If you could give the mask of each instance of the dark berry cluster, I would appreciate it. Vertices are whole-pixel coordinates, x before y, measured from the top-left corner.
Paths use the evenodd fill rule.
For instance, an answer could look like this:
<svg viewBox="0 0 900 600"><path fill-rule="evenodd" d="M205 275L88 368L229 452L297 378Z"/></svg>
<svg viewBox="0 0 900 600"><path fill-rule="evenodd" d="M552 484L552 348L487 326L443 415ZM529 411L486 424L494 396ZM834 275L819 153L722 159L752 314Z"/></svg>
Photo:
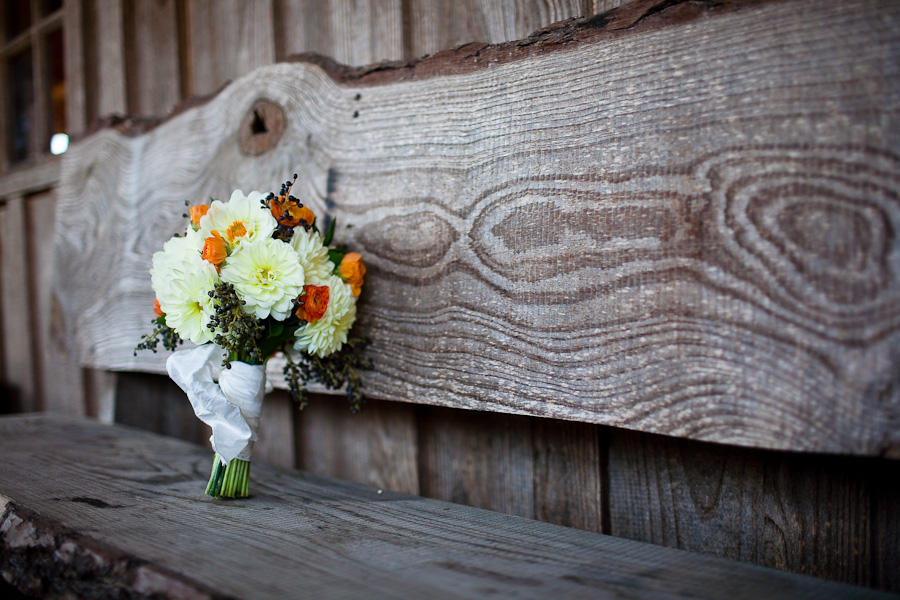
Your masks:
<svg viewBox="0 0 900 600"><path fill-rule="evenodd" d="M139 350L149 350L156 353L158 344L161 342L164 348L170 351L174 351L178 345L183 343L175 330L167 326L165 322L165 317L160 317L151 321L154 325L154 329L148 334L142 336L141 341L134 349L134 357Z"/></svg>
<svg viewBox="0 0 900 600"><path fill-rule="evenodd" d="M206 326L215 333L215 343L226 350L227 355L223 364L226 368L230 368L230 361L237 360L251 364L260 364L262 360L260 344L264 334L263 328L255 316L244 313L241 307L244 303L238 296L232 284L220 281L208 295L213 299L215 313Z"/></svg>
<svg viewBox="0 0 900 600"><path fill-rule="evenodd" d="M323 358L303 353L298 356L299 362L294 362L286 351L287 362L284 368L284 373L292 400L296 402L301 410L306 406L308 399L306 383L310 381L317 381L329 389L337 390L346 386L346 396L352 412L360 412L363 403L362 382L357 369L372 369L372 362L361 353L368 342L361 339L349 340L340 350Z"/></svg>

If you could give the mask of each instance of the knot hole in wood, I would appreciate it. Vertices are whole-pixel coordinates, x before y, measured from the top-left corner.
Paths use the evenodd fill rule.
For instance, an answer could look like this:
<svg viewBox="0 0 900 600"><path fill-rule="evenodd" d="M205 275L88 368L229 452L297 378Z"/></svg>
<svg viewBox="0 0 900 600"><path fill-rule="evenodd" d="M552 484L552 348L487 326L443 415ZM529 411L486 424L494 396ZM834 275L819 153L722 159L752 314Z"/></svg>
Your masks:
<svg viewBox="0 0 900 600"><path fill-rule="evenodd" d="M285 120L283 108L273 102L265 99L258 99L245 115L238 134L238 141L241 153L248 156L254 156L262 154L274 148L278 143L284 131Z"/></svg>

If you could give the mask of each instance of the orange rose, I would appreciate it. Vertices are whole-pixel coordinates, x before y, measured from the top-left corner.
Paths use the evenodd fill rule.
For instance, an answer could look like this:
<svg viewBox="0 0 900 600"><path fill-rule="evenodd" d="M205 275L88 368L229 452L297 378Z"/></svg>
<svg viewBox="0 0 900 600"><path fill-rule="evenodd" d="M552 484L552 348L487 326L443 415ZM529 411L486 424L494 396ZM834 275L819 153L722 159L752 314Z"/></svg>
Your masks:
<svg viewBox="0 0 900 600"><path fill-rule="evenodd" d="M270 211L279 224L284 226L293 227L299 225L301 220L306 222L308 225L312 225L315 219L315 215L309 208L289 199L284 196L280 196L270 201Z"/></svg>
<svg viewBox="0 0 900 600"><path fill-rule="evenodd" d="M209 205L196 205L190 207L190 216L191 222L195 227L199 227L199 222L202 217L207 213L209 209Z"/></svg>
<svg viewBox="0 0 900 600"><path fill-rule="evenodd" d="M304 293L300 298L300 305L295 314L298 318L312 323L322 318L326 311L330 296L330 291L328 286L305 285Z"/></svg>
<svg viewBox="0 0 900 600"><path fill-rule="evenodd" d="M162 312L161 306L158 299L155 299L154 304L153 310L157 317L163 317L164 315L163 310Z"/></svg>
<svg viewBox="0 0 900 600"><path fill-rule="evenodd" d="M350 252L344 256L339 267L339 274L345 281L351 285L352 295L359 296L363 282L363 278L366 272L360 253L354 252Z"/></svg>
<svg viewBox="0 0 900 600"><path fill-rule="evenodd" d="M227 253L225 241L217 231L212 231L212 236L206 239L204 245L202 252L202 258L207 261L218 267L227 257Z"/></svg>

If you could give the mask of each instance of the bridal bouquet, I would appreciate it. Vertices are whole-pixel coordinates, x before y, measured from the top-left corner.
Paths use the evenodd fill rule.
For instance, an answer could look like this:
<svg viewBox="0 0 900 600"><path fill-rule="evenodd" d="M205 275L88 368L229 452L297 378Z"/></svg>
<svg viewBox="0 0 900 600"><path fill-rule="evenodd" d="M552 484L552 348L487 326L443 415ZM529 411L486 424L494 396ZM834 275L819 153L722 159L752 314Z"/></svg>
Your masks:
<svg viewBox="0 0 900 600"><path fill-rule="evenodd" d="M365 270L360 254L331 246L336 222L321 236L313 212L290 193L296 175L275 194L233 192L229 201L190 206L186 231L171 238L152 258L151 283L156 295L154 328L134 350L155 350L160 341L170 351L187 339L198 346L176 352L167 359L167 373L185 391L198 418L212 427L213 467L206 493L216 497L245 497L249 495L249 465L266 388L265 362L280 350L287 359L284 371L291 397L304 408L307 382L317 381L332 389L345 388L353 410L359 410L362 394L357 369L371 366L360 354L362 341L349 339Z"/></svg>

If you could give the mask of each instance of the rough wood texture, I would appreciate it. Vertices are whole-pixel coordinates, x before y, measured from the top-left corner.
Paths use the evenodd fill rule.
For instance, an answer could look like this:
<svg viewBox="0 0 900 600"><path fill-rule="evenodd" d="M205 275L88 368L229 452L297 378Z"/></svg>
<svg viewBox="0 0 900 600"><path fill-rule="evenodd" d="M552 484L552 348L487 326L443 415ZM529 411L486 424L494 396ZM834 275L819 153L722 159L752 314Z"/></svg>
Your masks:
<svg viewBox="0 0 900 600"><path fill-rule="evenodd" d="M294 415L296 446L296 467L323 475L362 483L390 491L420 494L417 433L415 407L407 404L369 401L361 414L351 415L345 401L341 397L313 396L305 411Z"/></svg>
<svg viewBox="0 0 900 600"><path fill-rule="evenodd" d="M275 56L274 27L271 0L248 2L240 0L193 0L187 4L187 16L190 41L190 71L193 77L190 93L203 95L215 92L225 83L249 72L254 68L274 62Z"/></svg>
<svg viewBox="0 0 900 600"><path fill-rule="evenodd" d="M31 325L32 317L32 305L30 295L30 267L26 250L28 242L28 231L26 219L26 200L20 196L8 200L0 208L0 272L3 276L0 292L0 306L2 310L3 373L6 410L16 412L34 411L41 409L40 390Z"/></svg>
<svg viewBox="0 0 900 600"><path fill-rule="evenodd" d="M319 212L335 213L343 225L337 239L363 251L370 269L359 329L371 337L376 369L366 376L367 391L375 397L563 418L750 446L877 455L900 442L900 259L898 195L900 191L900 5L874 1L813 3L769 2L629 4L622 17L575 21L519 44L470 50L384 69L326 71L307 63L277 65L257 70L210 100L135 138L107 129L75 146L64 160L60 210L79 215L58 233L59 288L71 333L87 365L159 371L162 362L147 354L132 360L131 349L150 317L149 256L182 225L183 199L226 198L232 189L272 189L292 171L301 174L297 192ZM234 135L248 109L260 96L284 107L288 127L274 151L251 159L241 154ZM460 75L438 77L442 65Z"/></svg>
<svg viewBox="0 0 900 600"><path fill-rule="evenodd" d="M729 447L614 430L609 452L610 534L618 536L746 561L771 567L896 591L900 590L897 565L897 542L900 538L900 523L895 516L900 495L900 463L873 458L809 456Z"/></svg>
<svg viewBox="0 0 900 600"><path fill-rule="evenodd" d="M396 60L404 58L403 4L402 0L372 0L348 2L339 0L275 0L275 33L278 41L277 56L280 61L291 55L303 52L314 52L331 57L342 63L352 65L363 65L385 60Z"/></svg>
<svg viewBox="0 0 900 600"><path fill-rule="evenodd" d="M882 598L886 595L869 590L497 514L486 511L348 484L261 466L254 470L254 498L235 501L216 501L203 496L209 453L189 444L129 429L51 416L25 416L0 419L0 493L3 513L0 523L0 562L5 578L21 588L46 598L62 597L119 598L124 593L169 598L282 598L303 595L319 598L469 598L490 595L529 598L565 597L570 598Z"/></svg>
<svg viewBox="0 0 900 600"><path fill-rule="evenodd" d="M29 297L31 324L29 336L34 346L33 350L34 370L40 409L76 415L84 415L86 411L82 383L82 369L69 351L70 341L66 339L64 327L59 326L62 309L57 298L52 293L54 273L54 246L46 241L48 232L55 230L56 198L52 191L29 196L25 202L25 230L27 241L25 248L17 250L27 259L30 284L27 288ZM11 337L13 349L21 344L21 338ZM14 315L23 315L16 307L11 307Z"/></svg>
<svg viewBox="0 0 900 600"><path fill-rule="evenodd" d="M167 114L180 99L179 52L176 0L157 0L153 2L128 2L124 4L125 57L127 68L127 93L128 113L137 116L155 116Z"/></svg>

